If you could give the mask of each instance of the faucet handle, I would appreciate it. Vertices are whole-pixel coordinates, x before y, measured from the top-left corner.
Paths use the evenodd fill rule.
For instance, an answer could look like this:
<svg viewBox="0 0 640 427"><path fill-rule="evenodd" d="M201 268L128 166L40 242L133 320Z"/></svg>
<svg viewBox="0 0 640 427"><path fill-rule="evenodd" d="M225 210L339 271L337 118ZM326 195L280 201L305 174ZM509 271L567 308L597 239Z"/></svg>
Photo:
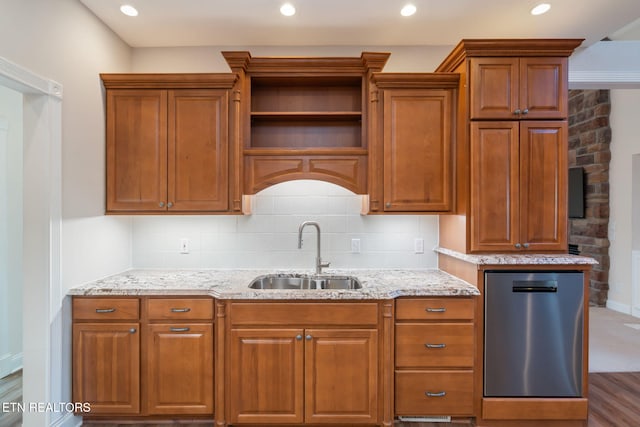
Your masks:
<svg viewBox="0 0 640 427"><path fill-rule="evenodd" d="M328 267L329 267L331 263L329 262L324 263L321 261L319 265L319 266L323 268Z"/></svg>

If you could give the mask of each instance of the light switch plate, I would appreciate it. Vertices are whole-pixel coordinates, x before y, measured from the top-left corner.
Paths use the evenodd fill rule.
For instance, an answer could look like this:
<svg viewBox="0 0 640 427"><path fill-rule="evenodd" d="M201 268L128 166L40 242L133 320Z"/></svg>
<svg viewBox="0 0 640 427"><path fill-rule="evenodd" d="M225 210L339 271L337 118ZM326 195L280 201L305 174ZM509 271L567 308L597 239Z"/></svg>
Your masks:
<svg viewBox="0 0 640 427"><path fill-rule="evenodd" d="M415 238L414 241L414 251L416 254L420 254L424 253L424 239L422 238Z"/></svg>
<svg viewBox="0 0 640 427"><path fill-rule="evenodd" d="M354 253L359 253L361 252L360 239L354 239L351 239L351 252Z"/></svg>
<svg viewBox="0 0 640 427"><path fill-rule="evenodd" d="M185 238L182 238L180 241L180 253L183 254L188 254L190 251L189 247L190 245L189 239Z"/></svg>

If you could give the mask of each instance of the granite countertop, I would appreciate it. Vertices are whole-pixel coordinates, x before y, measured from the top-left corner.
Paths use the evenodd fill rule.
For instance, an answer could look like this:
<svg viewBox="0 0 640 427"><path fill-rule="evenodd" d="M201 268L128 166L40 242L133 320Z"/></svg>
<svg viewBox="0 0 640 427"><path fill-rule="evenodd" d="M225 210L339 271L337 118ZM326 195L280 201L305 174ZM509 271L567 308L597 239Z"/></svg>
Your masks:
<svg viewBox="0 0 640 427"><path fill-rule="evenodd" d="M478 265L593 265L598 263L593 258L569 254L537 254L533 253L529 254L468 254L462 253L445 248L438 247L433 249L438 253L462 260L463 261Z"/></svg>
<svg viewBox="0 0 640 427"><path fill-rule="evenodd" d="M255 290L248 287L249 283L258 276L273 273L295 273L308 274L309 272L285 270L131 270L69 289L68 295L106 296L173 295L208 295L219 299L288 300L319 300L388 299L404 296L470 296L479 295L478 289L465 281L437 269L411 270L348 270L328 269L323 274L347 275L356 276L362 284L362 289L354 290Z"/></svg>

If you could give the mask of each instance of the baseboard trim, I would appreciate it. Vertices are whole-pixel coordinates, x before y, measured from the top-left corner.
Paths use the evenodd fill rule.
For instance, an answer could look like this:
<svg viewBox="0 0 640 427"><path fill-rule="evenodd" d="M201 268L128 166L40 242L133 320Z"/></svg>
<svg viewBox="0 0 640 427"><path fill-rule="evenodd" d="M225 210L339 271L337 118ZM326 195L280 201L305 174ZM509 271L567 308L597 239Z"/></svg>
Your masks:
<svg viewBox="0 0 640 427"><path fill-rule="evenodd" d="M611 300L607 300L606 307L606 308L625 314L631 314L632 310L631 311L631 306L628 304L624 304L616 302Z"/></svg>
<svg viewBox="0 0 640 427"><path fill-rule="evenodd" d="M73 413L66 413L65 415L58 419L51 422L50 427L82 427L82 417L78 417L73 415Z"/></svg>

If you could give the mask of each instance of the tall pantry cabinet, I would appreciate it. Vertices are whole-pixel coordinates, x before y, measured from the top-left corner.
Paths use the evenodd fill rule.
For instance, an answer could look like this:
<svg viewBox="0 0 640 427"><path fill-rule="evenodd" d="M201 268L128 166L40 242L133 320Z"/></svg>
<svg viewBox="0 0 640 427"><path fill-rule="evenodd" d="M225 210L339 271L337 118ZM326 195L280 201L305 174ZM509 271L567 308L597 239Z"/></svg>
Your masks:
<svg viewBox="0 0 640 427"><path fill-rule="evenodd" d="M441 246L467 253L496 252L567 252L567 220L568 128L567 121L568 73L567 69L568 57L582 40L463 40L438 68L438 72L457 72L461 74L459 111L457 160L459 165L469 165L458 168L457 215L440 217Z"/></svg>

